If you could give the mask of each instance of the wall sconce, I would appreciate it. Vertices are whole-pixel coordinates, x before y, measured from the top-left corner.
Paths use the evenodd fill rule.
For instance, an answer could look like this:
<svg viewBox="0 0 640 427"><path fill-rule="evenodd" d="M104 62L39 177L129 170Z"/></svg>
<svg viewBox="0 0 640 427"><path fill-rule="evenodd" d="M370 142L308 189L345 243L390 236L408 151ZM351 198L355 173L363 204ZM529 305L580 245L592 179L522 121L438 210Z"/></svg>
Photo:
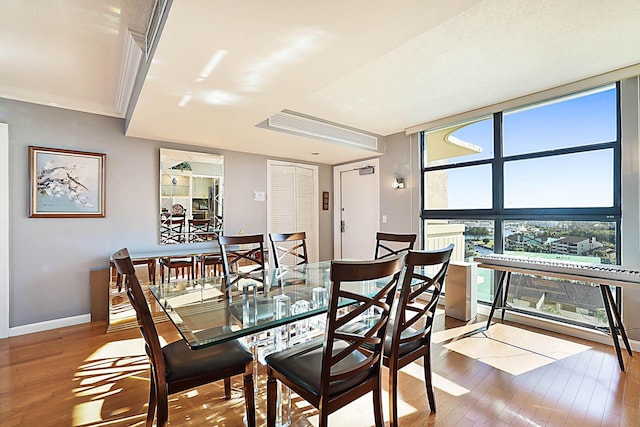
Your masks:
<svg viewBox="0 0 640 427"><path fill-rule="evenodd" d="M396 175L392 184L392 188L397 189L404 189L405 187L405 185L404 178L400 177Z"/></svg>

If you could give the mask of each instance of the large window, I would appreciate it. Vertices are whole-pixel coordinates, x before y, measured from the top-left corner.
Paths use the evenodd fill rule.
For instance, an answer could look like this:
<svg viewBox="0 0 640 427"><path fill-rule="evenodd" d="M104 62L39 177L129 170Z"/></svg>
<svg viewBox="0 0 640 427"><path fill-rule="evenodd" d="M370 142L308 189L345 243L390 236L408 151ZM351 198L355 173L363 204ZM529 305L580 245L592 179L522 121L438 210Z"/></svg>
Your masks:
<svg viewBox="0 0 640 427"><path fill-rule="evenodd" d="M620 124L618 109L618 87L614 84L540 103L425 132L421 136L423 175L423 205L422 216L426 248L436 247L448 241L456 243L455 258L467 262L482 253L515 253L526 256L583 261L594 263L618 263L620 246ZM599 288L589 283L518 275L514 276L508 297L512 306L524 311L584 325L599 326L606 323ZM478 301L490 303L493 297L494 273L479 269Z"/></svg>

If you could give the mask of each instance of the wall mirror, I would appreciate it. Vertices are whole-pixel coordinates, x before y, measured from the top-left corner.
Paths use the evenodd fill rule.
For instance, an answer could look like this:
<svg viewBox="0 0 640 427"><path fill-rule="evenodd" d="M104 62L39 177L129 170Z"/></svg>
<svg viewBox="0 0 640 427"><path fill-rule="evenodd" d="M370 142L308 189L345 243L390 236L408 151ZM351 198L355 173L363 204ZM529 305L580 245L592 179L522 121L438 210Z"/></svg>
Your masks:
<svg viewBox="0 0 640 427"><path fill-rule="evenodd" d="M224 170L224 156L215 154L192 152L160 148L160 244L169 244L192 243L214 240L223 232L223 192Z"/></svg>

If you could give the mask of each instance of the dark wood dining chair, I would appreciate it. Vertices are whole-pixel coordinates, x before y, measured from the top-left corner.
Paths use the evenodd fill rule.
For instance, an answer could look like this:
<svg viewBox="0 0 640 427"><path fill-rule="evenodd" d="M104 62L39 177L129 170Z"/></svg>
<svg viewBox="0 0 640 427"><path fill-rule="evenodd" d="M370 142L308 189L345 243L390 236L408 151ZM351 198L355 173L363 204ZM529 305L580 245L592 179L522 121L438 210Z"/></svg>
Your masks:
<svg viewBox="0 0 640 427"><path fill-rule="evenodd" d="M247 422L248 426L255 426L255 414L253 368L253 355L241 341L235 340L192 351L184 340L179 340L162 347L158 335L151 313L126 247L115 253L112 258L117 271L126 277L125 286L127 295L135 311L139 327L145 342L146 352L150 361L150 391L146 425L152 427L154 416L157 413L157 426L165 427L168 423L168 396L180 392L219 380L224 380L225 388L225 399L231 399L231 386L230 377L242 374Z"/></svg>
<svg viewBox="0 0 640 427"><path fill-rule="evenodd" d="M147 257L149 258L134 259L132 261L134 265L146 265L148 273L149 280L154 286L156 283L156 263L157 261L155 257ZM121 292L122 286L123 275L117 272L116 277L116 284L118 292Z"/></svg>
<svg viewBox="0 0 640 427"><path fill-rule="evenodd" d="M188 242L202 242L212 240L214 236L214 233L210 232L210 227L211 219L188 219Z"/></svg>
<svg viewBox="0 0 640 427"><path fill-rule="evenodd" d="M180 243L184 243L185 241L184 231L185 223L185 219L184 215L173 215L169 216L166 216L161 219L161 242L165 244Z"/></svg>
<svg viewBox="0 0 640 427"><path fill-rule="evenodd" d="M222 254L212 253L210 254L206 254L200 255L196 257L196 261L197 269L200 273L200 277L205 278L208 276L208 270L213 272L213 276L223 275L223 265Z"/></svg>
<svg viewBox="0 0 640 427"><path fill-rule="evenodd" d="M159 258L159 263L161 279L161 283L165 283L165 268L167 271L167 282L171 282L171 276L172 270L175 270L175 276L178 277L178 271L182 277L185 278L185 271L192 280L196 278L195 256L182 257L180 256L168 256Z"/></svg>
<svg viewBox="0 0 640 427"><path fill-rule="evenodd" d="M294 233L283 233L285 234L270 233L269 236L275 268L291 267L308 263L308 256L306 244L306 232L296 232Z"/></svg>
<svg viewBox="0 0 640 427"><path fill-rule="evenodd" d="M416 234L401 234L377 232L376 237L376 245L374 259L380 259L392 256L394 256L407 251L413 249L417 236Z"/></svg>
<svg viewBox="0 0 640 427"><path fill-rule="evenodd" d="M319 427L327 427L328 415L369 392L373 394L375 424L379 427L384 426L380 372L385 332L402 265L401 257L369 261L332 261L331 266L332 285L325 331L323 338L300 344L279 352L272 353L265 358L267 366L267 427L274 427L276 420L277 381L281 382L319 410ZM360 293L352 287L356 281L377 281L376 295L370 295L366 292ZM361 318L372 310L376 313L366 321L366 326L352 330L349 326L354 323L362 324ZM339 303L345 299L357 302L348 310L339 309ZM366 350L365 345L371 346L372 351Z"/></svg>
<svg viewBox="0 0 640 427"><path fill-rule="evenodd" d="M398 376L399 370L416 360L422 357L425 379L426 390L430 407L432 412L436 411L435 398L432 385L431 356L430 348L432 328L437 304L447 274L450 258L455 245L451 244L445 248L432 251L409 251L405 258L405 270L396 309L391 318L387 331L387 337L385 341L383 364L389 368L389 388L390 426L398 427ZM419 297L424 298L427 291L432 291L427 303L423 303Z"/></svg>
<svg viewBox="0 0 640 427"><path fill-rule="evenodd" d="M257 235L227 236L219 236L218 238L222 259L223 272L225 280L225 284L224 288L230 296L234 286L240 288L240 282L247 279L260 282L260 286L264 287L266 280L266 276L264 246L264 238L262 234Z"/></svg>

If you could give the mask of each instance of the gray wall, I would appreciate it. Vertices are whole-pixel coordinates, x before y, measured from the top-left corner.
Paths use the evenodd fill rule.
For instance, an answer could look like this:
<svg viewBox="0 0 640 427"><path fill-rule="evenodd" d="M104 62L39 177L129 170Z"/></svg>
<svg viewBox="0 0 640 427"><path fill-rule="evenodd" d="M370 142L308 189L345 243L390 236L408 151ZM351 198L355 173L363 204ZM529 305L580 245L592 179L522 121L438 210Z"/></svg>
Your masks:
<svg viewBox="0 0 640 427"><path fill-rule="evenodd" d="M385 137L384 155L380 157L380 216L387 215L387 224L380 222L381 231L400 233L415 233L419 235L420 229L419 225L420 207L420 175L418 153L418 139L416 135L408 136L403 133L399 133ZM405 189L393 189L392 185L395 174L405 179ZM415 246L420 248L420 238Z"/></svg>
<svg viewBox="0 0 640 427"><path fill-rule="evenodd" d="M241 228L246 233L266 233L266 202L253 202L253 190L266 191L267 157L230 151L208 149L124 136L124 120L15 101L0 98L0 122L9 124L9 155L10 289L10 327L81 315L90 313L89 271L107 266L110 254L126 245L131 252L166 251L171 248L159 245L158 219L159 205L159 147L225 154L225 233L234 234ZM28 145L106 153L106 219L28 218ZM320 211L320 259L331 259L333 250L331 211ZM332 189L332 167L319 164L320 192ZM193 248L206 247L211 244L192 244Z"/></svg>

